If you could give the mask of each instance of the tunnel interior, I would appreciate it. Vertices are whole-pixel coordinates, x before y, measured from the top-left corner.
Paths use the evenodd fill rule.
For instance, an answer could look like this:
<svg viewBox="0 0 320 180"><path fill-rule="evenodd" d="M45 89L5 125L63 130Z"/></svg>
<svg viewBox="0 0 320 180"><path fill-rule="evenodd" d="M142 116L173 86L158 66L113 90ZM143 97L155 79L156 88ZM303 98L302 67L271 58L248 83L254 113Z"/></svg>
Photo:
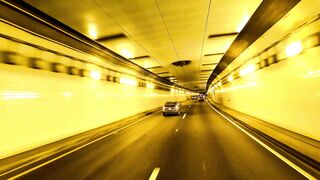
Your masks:
<svg viewBox="0 0 320 180"><path fill-rule="evenodd" d="M174 0L143 0L134 1L101 0L69 1L53 0L45 1L25 0L13 1L5 0L0 3L0 179L41 179L45 177L52 179L239 179L316 179L320 178L320 123L319 119L320 95L319 87L320 81L320 2L316 0L240 0ZM178 102L179 106L165 107L166 102ZM73 174L84 164L88 164L78 175Z"/></svg>

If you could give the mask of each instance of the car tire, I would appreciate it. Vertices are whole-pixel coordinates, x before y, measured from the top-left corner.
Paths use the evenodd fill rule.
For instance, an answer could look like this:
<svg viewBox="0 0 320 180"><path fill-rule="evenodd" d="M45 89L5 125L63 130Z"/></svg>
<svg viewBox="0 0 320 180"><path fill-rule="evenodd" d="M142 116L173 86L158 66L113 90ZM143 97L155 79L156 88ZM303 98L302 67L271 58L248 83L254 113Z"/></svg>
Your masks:
<svg viewBox="0 0 320 180"><path fill-rule="evenodd" d="M166 113L163 112L163 116L166 116Z"/></svg>

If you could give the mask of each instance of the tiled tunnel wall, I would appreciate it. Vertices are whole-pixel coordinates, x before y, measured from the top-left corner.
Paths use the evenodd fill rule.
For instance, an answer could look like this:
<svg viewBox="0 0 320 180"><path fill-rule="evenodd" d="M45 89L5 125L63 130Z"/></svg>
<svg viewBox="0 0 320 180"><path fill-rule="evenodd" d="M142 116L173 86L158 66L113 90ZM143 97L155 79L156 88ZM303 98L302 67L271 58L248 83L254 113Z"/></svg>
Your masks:
<svg viewBox="0 0 320 180"><path fill-rule="evenodd" d="M182 101L186 99L188 92L182 89L174 88L151 79L147 79L123 68L104 63L88 55L46 40L6 24L1 23L0 52L1 56L0 61L0 120L1 124L0 137L0 158L8 156L88 130L149 110L162 106L165 101Z"/></svg>
<svg viewBox="0 0 320 180"><path fill-rule="evenodd" d="M295 132L320 141L320 123L319 119L320 115L320 63L319 59L320 55L320 17L317 15L311 18L307 18L300 22L300 24L294 24L298 27L282 33L287 35L277 39L275 37L282 34L280 27L284 24L291 25L285 20L281 21L282 25L279 25L270 30L248 50L235 60L213 83L209 91L209 97L218 103L233 109L258 118L265 121ZM293 11L290 16L299 16ZM270 45L263 43L264 40L269 42Z"/></svg>

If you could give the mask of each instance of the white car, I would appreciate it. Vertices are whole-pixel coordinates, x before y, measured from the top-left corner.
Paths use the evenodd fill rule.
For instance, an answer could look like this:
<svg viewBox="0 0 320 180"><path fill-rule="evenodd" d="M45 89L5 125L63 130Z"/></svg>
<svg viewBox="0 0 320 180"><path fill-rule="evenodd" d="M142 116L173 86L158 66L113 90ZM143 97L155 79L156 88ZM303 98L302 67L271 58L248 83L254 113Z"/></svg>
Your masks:
<svg viewBox="0 0 320 180"><path fill-rule="evenodd" d="M163 115L165 116L171 114L180 115L181 111L180 103L178 102L166 102L163 106Z"/></svg>

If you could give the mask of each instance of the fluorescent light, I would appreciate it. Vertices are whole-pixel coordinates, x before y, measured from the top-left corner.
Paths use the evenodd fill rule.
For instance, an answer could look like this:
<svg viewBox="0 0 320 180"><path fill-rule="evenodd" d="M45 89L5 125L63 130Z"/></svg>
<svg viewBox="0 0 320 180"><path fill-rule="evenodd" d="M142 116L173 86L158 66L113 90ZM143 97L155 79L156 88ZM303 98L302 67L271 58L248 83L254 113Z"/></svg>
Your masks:
<svg viewBox="0 0 320 180"><path fill-rule="evenodd" d="M170 89L171 94L174 94L175 93L175 89L173 88Z"/></svg>
<svg viewBox="0 0 320 180"><path fill-rule="evenodd" d="M138 84L138 82L136 80L128 78L122 77L120 77L120 83L123 84L133 86L137 86Z"/></svg>
<svg viewBox="0 0 320 180"><path fill-rule="evenodd" d="M127 49L122 49L121 48L120 53L127 58L133 58L134 56L132 52Z"/></svg>
<svg viewBox="0 0 320 180"><path fill-rule="evenodd" d="M89 24L88 25L88 32L89 36L93 39L97 39L97 29L95 24L91 23Z"/></svg>
<svg viewBox="0 0 320 180"><path fill-rule="evenodd" d="M286 47L285 51L287 56L289 57L299 54L302 50L302 45L300 41L292 43Z"/></svg>
<svg viewBox="0 0 320 180"><path fill-rule="evenodd" d="M234 80L232 79L234 79L232 75L231 74L228 78L229 83L230 82Z"/></svg>
<svg viewBox="0 0 320 180"><path fill-rule="evenodd" d="M147 88L150 89L154 89L155 87L153 83L149 82L147 82L146 85Z"/></svg>
<svg viewBox="0 0 320 180"><path fill-rule="evenodd" d="M98 71L92 70L94 71L90 71L90 77L95 80L100 80L101 78L101 73Z"/></svg>
<svg viewBox="0 0 320 180"><path fill-rule="evenodd" d="M255 71L255 65L251 64L253 65L250 65L240 70L239 75L242 76L243 76L250 73Z"/></svg>

